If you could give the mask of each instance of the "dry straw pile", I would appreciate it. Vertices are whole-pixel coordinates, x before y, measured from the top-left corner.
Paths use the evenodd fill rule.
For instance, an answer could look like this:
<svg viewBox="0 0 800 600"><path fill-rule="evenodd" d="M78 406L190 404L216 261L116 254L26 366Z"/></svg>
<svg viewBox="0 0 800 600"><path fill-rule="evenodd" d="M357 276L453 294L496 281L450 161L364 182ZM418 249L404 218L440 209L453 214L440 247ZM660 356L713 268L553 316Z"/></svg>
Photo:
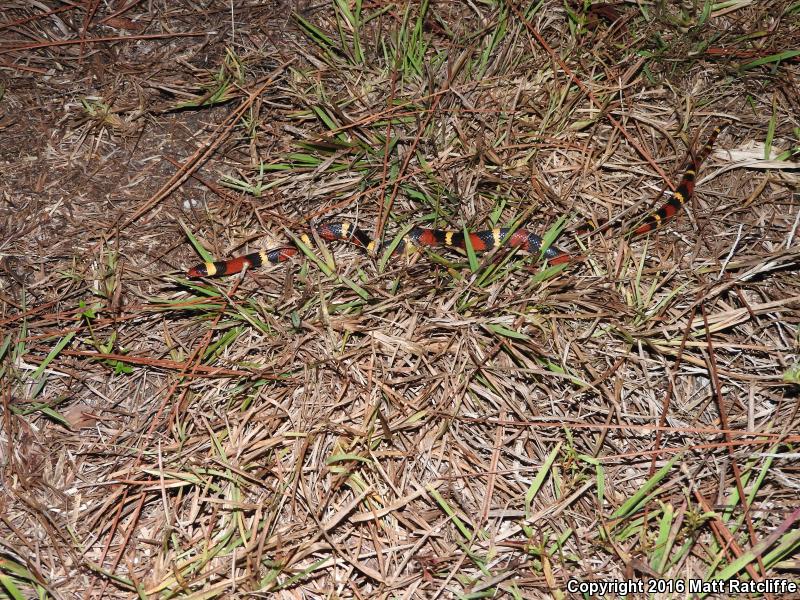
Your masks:
<svg viewBox="0 0 800 600"><path fill-rule="evenodd" d="M569 598L579 582L643 584L667 599L702 581L791 583L798 573L798 340L800 200L798 186L800 2L779 2L401 1L73 2L6 0L0 13L0 401L0 590L11 598ZM290 261L227 278L189 281L184 271L198 262L283 246L326 219L349 220L388 245L413 226L464 231L519 225L568 251L576 260L557 266L503 247L487 254L430 249L409 257L369 256L349 244L314 243ZM664 202L715 125L731 121L697 175L696 192L676 218L643 239L623 234Z"/></svg>

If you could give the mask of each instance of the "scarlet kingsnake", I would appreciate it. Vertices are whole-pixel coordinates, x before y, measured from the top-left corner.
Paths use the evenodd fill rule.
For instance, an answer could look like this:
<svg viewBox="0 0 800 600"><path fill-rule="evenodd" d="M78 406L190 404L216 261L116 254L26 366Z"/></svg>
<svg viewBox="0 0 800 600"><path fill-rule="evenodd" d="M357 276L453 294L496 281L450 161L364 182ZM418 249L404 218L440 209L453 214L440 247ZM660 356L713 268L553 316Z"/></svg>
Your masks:
<svg viewBox="0 0 800 600"><path fill-rule="evenodd" d="M656 211L647 216L642 223L630 233L634 236L644 235L660 227L663 223L676 215L684 204L691 198L694 190L696 174L704 160L708 157L718 136L730 123L724 122L714 128L708 140L701 150L694 156L690 167L686 169L678 187L671 195L667 202Z"/></svg>
<svg viewBox="0 0 800 600"><path fill-rule="evenodd" d="M678 213L681 207L690 199L694 189L697 170L710 153L718 136L729 123L722 123L714 129L708 141L693 158L690 167L686 169L676 190L662 207L645 217L641 224L628 234L635 236L644 235L656 229ZM257 268L266 263L277 264L288 260L299 253L299 248L293 246L252 253L224 261L205 263L194 267L187 272L188 277L193 278L226 276L238 273L246 268ZM508 227L468 233L470 246L477 252L487 252L504 244L531 253L541 251L543 239L535 234L522 230L512 232ZM394 255L410 251L417 247L444 247L465 250L467 246L464 232L419 228L412 228L395 247ZM318 236L327 241L348 241L370 252L378 250L378 246L365 232L348 222L332 222L315 227ZM569 262L572 256L550 245L541 255L553 264ZM305 243L311 243L305 235L300 238Z"/></svg>
<svg viewBox="0 0 800 600"><path fill-rule="evenodd" d="M204 263L189 270L187 275L192 278L222 276L238 273L246 267L256 268L266 263L278 264L297 254L299 250L295 247L285 247L267 251L261 251L225 261ZM538 235L519 229L509 236L510 230L506 228L497 228L491 230L469 233L469 240L472 247L476 252L485 252L504 244L532 253L539 251L542 246L542 240ZM394 251L394 255L410 251L415 247L444 247L466 249L464 232L414 228L399 242ZM348 222L325 223L317 227L316 231L321 238L328 241L342 240L350 242L368 251L376 249L376 245L365 232ZM544 251L543 256L555 264L569 261L569 255L551 246Z"/></svg>

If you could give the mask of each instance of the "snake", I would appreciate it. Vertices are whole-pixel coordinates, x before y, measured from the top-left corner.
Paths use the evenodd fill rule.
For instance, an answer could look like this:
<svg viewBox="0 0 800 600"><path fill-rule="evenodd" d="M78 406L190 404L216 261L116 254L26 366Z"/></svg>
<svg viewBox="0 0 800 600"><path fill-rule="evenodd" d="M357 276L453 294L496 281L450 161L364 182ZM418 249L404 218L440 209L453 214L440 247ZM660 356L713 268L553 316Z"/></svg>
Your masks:
<svg viewBox="0 0 800 600"><path fill-rule="evenodd" d="M539 252L554 265L570 261L569 254L553 246L544 247L542 237L524 230L513 231L509 228L495 228L466 234L458 231L414 227L402 238L394 249L393 255L409 253L420 247L440 247L466 250L468 242L474 251L480 253L489 251L504 244L531 253ZM241 272L244 268L254 269L266 264L279 264L300 253L298 247L281 247L272 250L256 252L224 261L203 263L190 269L187 274L190 278L229 276ZM343 241L352 243L370 253L379 251L381 247L368 234L348 221L322 223L314 229L321 239L328 241ZM309 236L305 235L300 238L303 243L310 244Z"/></svg>
<svg viewBox="0 0 800 600"><path fill-rule="evenodd" d="M629 232L634 236L643 236L659 228L667 221L675 217L684 205L693 195L695 186L696 175L701 165L710 154L719 135L729 124L727 121L716 126L712 131L705 145L693 156L690 166L685 170L677 188L660 208L646 216L639 226Z"/></svg>
<svg viewBox="0 0 800 600"><path fill-rule="evenodd" d="M460 231L414 227L394 246L393 255L411 253L420 248L447 248L465 251L470 247L477 253L488 252L504 245L533 254L537 253L553 266L570 262L574 256L552 245L546 245L539 235L522 229L498 228L468 233ZM694 194L696 175L701 165L710 154L719 135L730 123L726 122L716 125L704 146L692 157L676 189L662 206L639 220L640 224L626 234L634 237L643 236L658 229L677 215ZM231 276L247 269L255 269L267 264L275 265L289 260L301 251L297 246L286 246L268 250L263 250L221 261L205 262L189 269L186 274L191 279ZM371 254L381 251L381 244L348 220L322 223L313 228L317 235L325 241L342 241L351 243ZM299 237L302 243L310 246L311 240L306 233Z"/></svg>

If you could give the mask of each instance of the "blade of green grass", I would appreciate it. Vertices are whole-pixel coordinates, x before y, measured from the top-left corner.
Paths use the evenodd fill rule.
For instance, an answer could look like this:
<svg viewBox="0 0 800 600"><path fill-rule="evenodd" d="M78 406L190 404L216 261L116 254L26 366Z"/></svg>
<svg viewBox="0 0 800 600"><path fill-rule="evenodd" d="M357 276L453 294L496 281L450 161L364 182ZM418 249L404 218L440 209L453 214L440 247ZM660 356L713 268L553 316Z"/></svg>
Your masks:
<svg viewBox="0 0 800 600"><path fill-rule="evenodd" d="M611 514L611 520L621 519L628 516L638 509L647 498L648 494L659 485L661 481L669 472L678 460L683 456L679 453L674 456L649 479L626 501L615 511Z"/></svg>
<svg viewBox="0 0 800 600"><path fill-rule="evenodd" d="M338 131L342 128L322 106L316 105L311 109L330 131ZM345 143L348 143L347 137L343 132L335 133L336 138Z"/></svg>
<svg viewBox="0 0 800 600"><path fill-rule="evenodd" d="M31 376L32 380L36 381L39 379L46 368L70 342L74 337L76 333L74 332L70 332L60 340Z"/></svg>
<svg viewBox="0 0 800 600"><path fill-rule="evenodd" d="M654 549L650 557L650 564L654 571L658 573L664 573L670 548L669 541L669 537L673 523L674 514L674 510L671 504L662 504L662 514L659 523L659 530Z"/></svg>
<svg viewBox="0 0 800 600"><path fill-rule="evenodd" d="M310 260L316 264L325 275L329 277L333 277L337 280L346 285L364 300L369 300L370 294L360 286L348 278L341 275L336 274L333 269L318 257L307 244L306 244L299 238L290 233L294 242L298 247Z"/></svg>
<svg viewBox="0 0 800 600"><path fill-rule="evenodd" d="M292 17L299 25L324 51L329 52L335 50L335 45L333 40L329 37L320 29L305 19L299 13L292 13Z"/></svg>
<svg viewBox="0 0 800 600"><path fill-rule="evenodd" d="M355 0L354 4L355 12L350 11L347 0L335 0L335 4L338 10L344 17L351 26L353 41L353 57L356 64L364 64L364 57L360 39L360 31L361 25L360 21L361 9L361 0ZM343 33L340 29L340 37L344 46L345 42L345 38Z"/></svg>
<svg viewBox="0 0 800 600"><path fill-rule="evenodd" d="M378 262L378 269L380 273L383 273L388 262L398 246L405 237L415 226L411 223L404 226L395 236L383 253Z"/></svg>
<svg viewBox="0 0 800 600"><path fill-rule="evenodd" d="M182 219L179 219L179 224L195 250L204 262L213 262L213 257L202 245L192 233L188 227L183 221Z"/></svg>
<svg viewBox="0 0 800 600"><path fill-rule="evenodd" d="M790 555L800 548L800 529L790 529L800 517L800 509L796 509L777 529L785 531L775 541L774 534L759 542L721 570L713 574L713 579L726 581L737 575L750 564L756 562L760 556L766 569L784 556ZM764 552L777 541L777 545L768 555ZM699 598L707 597L708 593L699 594Z"/></svg>
<svg viewBox="0 0 800 600"><path fill-rule="evenodd" d="M768 125L767 135L765 140L764 157L765 160L769 160L770 158L777 120L776 99L773 95L772 112Z"/></svg>
<svg viewBox="0 0 800 600"><path fill-rule="evenodd" d="M479 268L480 264L476 253L472 244L470 235L465 226L462 230L464 238L465 249L468 259L468 261L471 272L475 273Z"/></svg>
<svg viewBox="0 0 800 600"><path fill-rule="evenodd" d="M800 50L788 50L783 52L763 57L752 61L741 66L741 70L747 70L771 63L777 63L794 57L800 55Z"/></svg>
<svg viewBox="0 0 800 600"><path fill-rule="evenodd" d="M20 590L15 584L14 580L10 576L4 575L0 575L0 587L6 590L10 597L16 600L25 600L25 597Z"/></svg>
<svg viewBox="0 0 800 600"><path fill-rule="evenodd" d="M457 515L455 511L434 487L428 485L427 489L430 494L452 521L465 540L469 543L473 538L473 533Z"/></svg>
<svg viewBox="0 0 800 600"><path fill-rule="evenodd" d="M556 221L545 233L542 237L542 242L540 252L540 260L544 260L544 253L550 248L561 233L566 225L568 217L567 215L563 215L556 220Z"/></svg>
<svg viewBox="0 0 800 600"><path fill-rule="evenodd" d="M0 347L0 360L3 360L3 358L6 354L8 352L8 348L11 344L11 336L9 335L3 337L3 343Z"/></svg>
<svg viewBox="0 0 800 600"><path fill-rule="evenodd" d="M513 339L526 340L531 340L530 336L510 329L498 324L486 323L482 325L491 332L501 336Z"/></svg>
<svg viewBox="0 0 800 600"><path fill-rule="evenodd" d="M531 511L532 501L538 493L545 480L550 474L552 466L562 446L562 442L558 442L554 448L545 459L525 493L525 508L526 520L532 516Z"/></svg>

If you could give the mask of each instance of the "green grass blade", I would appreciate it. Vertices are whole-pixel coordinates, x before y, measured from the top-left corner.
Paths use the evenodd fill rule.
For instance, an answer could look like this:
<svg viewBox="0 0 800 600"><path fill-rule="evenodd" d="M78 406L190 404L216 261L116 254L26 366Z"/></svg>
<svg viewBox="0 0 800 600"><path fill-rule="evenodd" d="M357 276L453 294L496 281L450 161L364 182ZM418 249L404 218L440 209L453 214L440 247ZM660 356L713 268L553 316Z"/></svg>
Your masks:
<svg viewBox="0 0 800 600"><path fill-rule="evenodd" d="M671 504L662 505L662 514L659 523L659 531L655 546L650 558L650 564L654 571L658 573L664 573L670 549L669 542L669 535L672 527L674 515L674 509Z"/></svg>
<svg viewBox="0 0 800 600"><path fill-rule="evenodd" d="M713 575L713 579L727 581L737 575L750 564L755 562L761 555L765 568L769 566L781 557L790 555L800 549L800 529L790 530L793 523L789 523L789 531L779 538L777 547L765 556L764 552L770 544L768 540L763 540L747 551L720 571ZM796 522L798 510L787 519ZM709 593L703 593L698 598L705 598Z"/></svg>
<svg viewBox="0 0 800 600"><path fill-rule="evenodd" d="M10 335L3 338L2 346L0 344L0 360L3 359L10 346L12 337Z"/></svg>
<svg viewBox="0 0 800 600"><path fill-rule="evenodd" d="M19 589L15 584L13 579L9 576L5 575L0 575L0 585L9 595L9 596L15 600L26 600L25 597Z"/></svg>
<svg viewBox="0 0 800 600"><path fill-rule="evenodd" d="M562 442L558 442L552 451L548 455L525 493L525 510L526 518L532 517L531 509L533 500L539 491L546 478L550 475L552 466L562 446Z"/></svg>
<svg viewBox="0 0 800 600"><path fill-rule="evenodd" d="M428 486L428 491L442 509L450 518L466 541L471 541L473 538L473 534L463 521L457 516L455 511L436 489L431 486Z"/></svg>
<svg viewBox="0 0 800 600"><path fill-rule="evenodd" d="M776 99L777 98L773 97L772 108L772 113L768 125L767 135L765 140L764 157L765 160L769 160L770 158L777 120Z"/></svg>
<svg viewBox="0 0 800 600"><path fill-rule="evenodd" d="M341 282L348 286L351 290L364 300L370 300L370 294L366 290L350 279L342 275L337 275L337 279Z"/></svg>
<svg viewBox="0 0 800 600"><path fill-rule="evenodd" d="M298 24L310 37L317 44L325 51L330 51L335 49L335 42L321 30L297 13L293 13L292 16Z"/></svg>
<svg viewBox="0 0 800 600"><path fill-rule="evenodd" d="M314 253L312 249L297 236L291 235L293 241L304 254L308 258L315 264L316 264L325 275L329 277L334 276L334 271Z"/></svg>
<svg viewBox="0 0 800 600"><path fill-rule="evenodd" d="M484 326L486 329L494 333L508 338L522 340L530 340L531 338L527 335L507 328L499 324L485 323Z"/></svg>
<svg viewBox="0 0 800 600"><path fill-rule="evenodd" d="M800 55L800 50L789 50L776 54L774 54L757 59L743 65L742 65L741 70L747 70L771 63L777 63L794 57Z"/></svg>
<svg viewBox="0 0 800 600"><path fill-rule="evenodd" d="M47 367L69 343L75 337L75 332L70 332L60 340L31 376L32 380L37 381Z"/></svg>
<svg viewBox="0 0 800 600"><path fill-rule="evenodd" d="M560 264L547 266L531 276L531 282L537 283L551 279L556 275L570 266L566 263L562 263Z"/></svg>
<svg viewBox="0 0 800 600"><path fill-rule="evenodd" d="M478 258L471 241L470 235L465 226L462 231L463 231L465 249L468 259L470 269L474 274L479 268L480 264Z"/></svg>
<svg viewBox="0 0 800 600"><path fill-rule="evenodd" d="M631 514L640 507L647 497L650 492L658 486L661 481L669 472L678 460L683 456L679 453L674 456L637 490L635 494L626 501L611 515L611 519L621 519Z"/></svg>
<svg viewBox="0 0 800 600"><path fill-rule="evenodd" d="M540 251L540 259L544 259L544 253L550 248L561 233L566 225L568 217L567 215L563 215L556 220L556 221L545 233L542 237L542 243Z"/></svg>
<svg viewBox="0 0 800 600"><path fill-rule="evenodd" d="M201 258L203 262L213 262L213 255L207 251L192 233L186 224L179 218L179 224L195 250Z"/></svg>
<svg viewBox="0 0 800 600"><path fill-rule="evenodd" d="M384 251L378 262L378 268L381 273L385 271L385 268L388 262L392 257L396 249L408 233L414 228L413 224L409 223L402 228L395 236L392 241Z"/></svg>

